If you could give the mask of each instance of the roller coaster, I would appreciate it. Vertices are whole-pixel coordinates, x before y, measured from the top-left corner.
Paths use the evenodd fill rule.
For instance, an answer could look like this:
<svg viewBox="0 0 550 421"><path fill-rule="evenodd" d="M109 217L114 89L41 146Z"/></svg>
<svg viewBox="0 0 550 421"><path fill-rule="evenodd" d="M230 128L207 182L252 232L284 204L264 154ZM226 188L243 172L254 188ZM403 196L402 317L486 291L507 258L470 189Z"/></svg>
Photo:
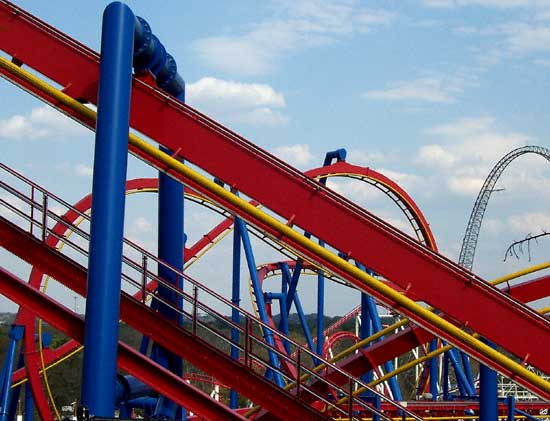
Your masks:
<svg viewBox="0 0 550 421"><path fill-rule="evenodd" d="M21 307L9 335L9 343L0 378L0 421L15 419L17 403L24 400L24 419L62 420L46 379L50 368L83 351L82 386L78 420L135 419L138 415L151 419L238 420L450 420L545 419L549 409L550 321L527 304L547 296L550 276L524 277L550 268L550 263L536 265L488 282L471 272L477 238L488 199L498 177L512 160L531 151L548 159L548 150L538 147L519 148L502 159L488 177L470 219L459 265L440 254L427 220L407 192L381 172L347 163L344 148L329 152L322 166L302 173L186 104L184 83L175 63L147 22L121 3L111 3L104 12L101 55L8 1L0 0L0 75L96 133L93 190L76 203L69 203L5 164L0 164L0 246L32 267L28 281L16 276L5 261L0 266L0 293ZM152 253L123 236L125 196L145 192L158 193L159 225L158 253ZM378 189L393 202L410 225L410 236L327 187L327 179L345 177ZM232 263L225 280L233 287L229 298L189 275L187 269L216 248L222 237L232 236ZM325 282L335 282L357 291L358 304L335 324L324 326ZM185 245L184 204L193 202L221 216L221 221L194 244ZM50 278L87 300L84 318L49 295L46 286ZM316 329L308 325L300 298L307 275L317 278ZM158 178L125 179L128 152L160 171ZM258 263L251 236L275 249L279 261ZM141 334L141 343L137 350L118 339L119 320ZM52 348L42 331L42 320L71 339ZM294 307L306 341L304 345L289 337L289 317ZM248 273L252 312L242 308L240 292L242 270ZM414 370L414 384L407 386L398 380L406 370ZM497 375L516 387L514 394L498 388ZM355 321L355 333L342 328ZM220 399L220 387L229 392ZM213 385L211 394L203 384Z"/></svg>

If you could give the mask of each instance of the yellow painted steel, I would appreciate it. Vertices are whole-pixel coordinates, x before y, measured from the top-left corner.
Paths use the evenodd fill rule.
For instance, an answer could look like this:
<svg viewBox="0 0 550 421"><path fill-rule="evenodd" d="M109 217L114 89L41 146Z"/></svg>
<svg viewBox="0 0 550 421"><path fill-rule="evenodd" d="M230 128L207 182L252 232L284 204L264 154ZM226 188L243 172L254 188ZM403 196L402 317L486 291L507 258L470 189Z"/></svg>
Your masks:
<svg viewBox="0 0 550 421"><path fill-rule="evenodd" d="M514 272L496 279L490 283L495 286L513 279L545 269L550 268L550 262L545 262L540 264L534 265L516 272Z"/></svg>
<svg viewBox="0 0 550 421"><path fill-rule="evenodd" d="M499 352L427 309L375 278L369 275L340 257L310 240L287 225L271 216L215 183L208 178L161 151L155 146L148 143L131 132L129 138L129 143L149 156L163 164L163 170L168 173L173 172L181 175L207 190L213 195L222 199L241 211L271 228L315 255L321 260L327 262L394 303L395 308L403 308L426 323L444 332L459 343L466 345L488 359L496 362L514 375L522 379L550 395L550 383L530 371L525 367ZM50 96L60 103L91 120L96 119L96 113L77 101L4 58L0 56L0 67L13 74Z"/></svg>

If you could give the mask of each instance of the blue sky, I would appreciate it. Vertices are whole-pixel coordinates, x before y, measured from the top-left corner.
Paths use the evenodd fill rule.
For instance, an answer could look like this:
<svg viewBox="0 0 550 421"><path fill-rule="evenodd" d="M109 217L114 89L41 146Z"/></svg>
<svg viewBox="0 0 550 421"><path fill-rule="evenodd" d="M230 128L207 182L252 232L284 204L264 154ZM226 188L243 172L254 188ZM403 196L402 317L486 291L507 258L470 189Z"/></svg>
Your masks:
<svg viewBox="0 0 550 421"><path fill-rule="evenodd" d="M303 170L319 166L326 151L346 147L349 162L374 168L400 183L419 205L430 223L442 253L456 260L470 211L485 177L500 158L514 148L526 145L550 146L550 0L410 0L392 1L286 0L280 1L198 1L128 2L136 14L145 17L176 60L187 85L188 103ZM3 105L0 109L0 140L3 161L68 200L75 201L90 191L93 159L93 135L50 110L5 81L0 81ZM550 229L550 165L544 158L525 156L512 163L497 186L506 189L492 196L480 236L474 270L488 279L530 264L526 254L503 263L504 252L511 242ZM99 51L101 14L107 1L16 1L22 7L94 49ZM387 199L355 181L333 181L329 185L399 227L407 229L404 220ZM154 212L143 212L145 199L129 199L126 234L154 248ZM190 211L189 237L198 236L217 219L198 210ZM531 247L531 264L545 261L550 239L542 239ZM135 160L130 161L129 176L148 176L155 173ZM343 313L349 306L343 298L330 305L329 312ZM216 252L228 258L230 241L222 244ZM193 275L214 278L208 265ZM269 251L260 251L260 256L271 256Z"/></svg>

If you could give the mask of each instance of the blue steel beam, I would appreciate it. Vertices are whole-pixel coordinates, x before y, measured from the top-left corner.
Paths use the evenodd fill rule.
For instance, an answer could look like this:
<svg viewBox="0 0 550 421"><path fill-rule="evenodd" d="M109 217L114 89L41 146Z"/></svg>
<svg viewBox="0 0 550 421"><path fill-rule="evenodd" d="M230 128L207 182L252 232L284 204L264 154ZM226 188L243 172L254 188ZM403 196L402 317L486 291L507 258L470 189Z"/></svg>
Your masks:
<svg viewBox="0 0 550 421"><path fill-rule="evenodd" d="M135 17L131 10L123 3L115 2L107 6L103 15L98 103L92 196L92 212L85 328L82 390L81 401L93 416L114 417L114 410L120 293L121 283L122 245L124 219L126 171L127 167L130 100Z"/></svg>

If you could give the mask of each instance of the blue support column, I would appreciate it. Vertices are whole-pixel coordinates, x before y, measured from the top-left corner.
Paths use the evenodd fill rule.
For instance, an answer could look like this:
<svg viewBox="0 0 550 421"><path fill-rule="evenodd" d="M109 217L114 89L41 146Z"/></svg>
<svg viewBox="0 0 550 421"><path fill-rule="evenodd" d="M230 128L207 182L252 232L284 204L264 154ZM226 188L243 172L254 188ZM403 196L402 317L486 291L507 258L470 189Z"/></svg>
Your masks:
<svg viewBox="0 0 550 421"><path fill-rule="evenodd" d="M473 396L475 392L471 387L463 371L459 360L458 353L457 349L452 349L448 351L448 356L455 372L455 375L461 396Z"/></svg>
<svg viewBox="0 0 550 421"><path fill-rule="evenodd" d="M443 359L443 381L442 386L443 400L446 401L450 399L449 388L449 356L448 351L444 352Z"/></svg>
<svg viewBox="0 0 550 421"><path fill-rule="evenodd" d="M256 299L260 320L265 323L269 323L269 320L263 294L258 277L255 260L247 229L244 223L241 219L235 220L235 225L239 225L242 242L251 279L254 293ZM271 366L277 369L280 369L280 362L275 352L269 351L269 361ZM274 348L275 344L272 331L265 329L264 333L264 337L268 345ZM280 387L284 387L284 383L282 377L278 371L273 371L273 377L276 384Z"/></svg>
<svg viewBox="0 0 550 421"><path fill-rule="evenodd" d="M24 412L24 421L33 421L34 413L34 401L30 384L28 381L25 385L25 389Z"/></svg>
<svg viewBox="0 0 550 421"><path fill-rule="evenodd" d="M322 357L322 353L324 344L324 306L325 284L325 277L323 271L319 271L317 278L318 278L317 289L317 324L316 328L317 338L317 346L316 353ZM324 247L324 242L320 241L319 244Z"/></svg>
<svg viewBox="0 0 550 421"><path fill-rule="evenodd" d="M432 396L432 400L437 400L438 392L438 381L439 375L438 358L434 357L429 360L430 380L430 392ZM433 339L435 340L430 341L429 348L429 352L434 352L437 348L437 339Z"/></svg>
<svg viewBox="0 0 550 421"><path fill-rule="evenodd" d="M480 364L480 419L484 421L498 421L498 403L497 380L497 373L488 367ZM488 341L484 340L484 342L490 346L494 347L495 346Z"/></svg>
<svg viewBox="0 0 550 421"><path fill-rule="evenodd" d="M232 289L232 303L238 307L240 304L240 281L241 259L241 239L240 226L234 222L233 243L233 260ZM238 406L238 395L236 390L232 389L230 391L230 408L235 410ZM231 337L232 343L237 344L239 343L239 332L237 328L232 328L231 333ZM236 324L240 324L240 315L238 309L232 309L232 322ZM238 361L239 355L239 350L237 346L233 345L231 347L231 358Z"/></svg>
<svg viewBox="0 0 550 421"><path fill-rule="evenodd" d="M307 344L309 349L313 352L315 351L311 334L300 300L295 287L292 299L294 303ZM302 266L298 261L291 276L289 268L286 263L280 263L279 265L282 271L283 278L283 282L287 282L289 289L287 295L287 313L290 307L288 306L289 300L289 295L291 294L292 284L297 285ZM314 359L314 365L318 362Z"/></svg>
<svg viewBox="0 0 550 421"><path fill-rule="evenodd" d="M121 285L122 245L124 218L126 172L127 166L132 61L135 18L131 10L124 4L115 1L106 7L103 17L97 121L92 196L92 212L85 327L82 394L81 399L82 405L88 408L92 416L114 417L114 409L120 292Z"/></svg>
<svg viewBox="0 0 550 421"><path fill-rule="evenodd" d="M22 339L25 327L17 325L12 325L9 334L9 341L2 369L0 397L0 421L8 421L8 415L10 411L9 404L9 400L11 389L11 380L13 371L13 367L15 359L17 342Z"/></svg>
<svg viewBox="0 0 550 421"><path fill-rule="evenodd" d="M360 337L361 340L365 339L372 335L372 325L369 313L368 302L368 295L362 291L361 296L361 309L360 318L361 322ZM372 369L368 371L368 372L361 376L361 380L366 383L370 383L374 378Z"/></svg>
<svg viewBox="0 0 550 421"><path fill-rule="evenodd" d="M382 328L382 326L375 302L371 296L367 295L365 300L366 306L368 310L370 319L373 327L373 333L379 332ZM393 399L399 401L403 400L401 392L395 376L388 379L389 386L392 392ZM384 370L387 372L391 372L395 369L392 361L388 361L384 363ZM366 268L363 264L356 262L356 266L360 269L368 273L372 276L374 276L374 272Z"/></svg>
<svg viewBox="0 0 550 421"><path fill-rule="evenodd" d="M507 416L507 421L515 421L515 397L511 395L506 398L507 408L508 413Z"/></svg>

